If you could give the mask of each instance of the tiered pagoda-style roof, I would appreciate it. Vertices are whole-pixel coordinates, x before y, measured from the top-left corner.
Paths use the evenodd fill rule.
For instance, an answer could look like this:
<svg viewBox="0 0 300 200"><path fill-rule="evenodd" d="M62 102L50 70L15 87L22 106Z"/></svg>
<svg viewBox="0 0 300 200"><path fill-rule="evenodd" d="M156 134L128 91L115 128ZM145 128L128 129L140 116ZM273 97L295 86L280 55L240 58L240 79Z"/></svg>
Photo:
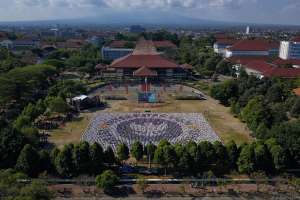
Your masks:
<svg viewBox="0 0 300 200"><path fill-rule="evenodd" d="M110 67L115 68L141 68L139 67L156 68L168 69L180 68L179 64L178 64L174 61L163 57L162 55L157 52L155 47L152 41L149 41L142 39L137 43L136 47L132 53L126 56L116 60L110 65Z"/></svg>

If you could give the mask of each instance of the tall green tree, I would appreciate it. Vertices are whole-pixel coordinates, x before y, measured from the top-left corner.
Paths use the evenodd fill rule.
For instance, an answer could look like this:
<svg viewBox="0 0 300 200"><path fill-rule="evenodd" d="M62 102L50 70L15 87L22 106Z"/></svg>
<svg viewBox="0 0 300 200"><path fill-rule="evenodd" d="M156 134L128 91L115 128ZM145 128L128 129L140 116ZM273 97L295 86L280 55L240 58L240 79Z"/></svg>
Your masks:
<svg viewBox="0 0 300 200"><path fill-rule="evenodd" d="M120 161L123 161L128 159L129 157L129 150L126 144L122 143L123 144L119 144L117 147L117 156Z"/></svg>
<svg viewBox="0 0 300 200"><path fill-rule="evenodd" d="M36 149L31 146L32 145L26 144L20 153L19 158L18 156L17 162L15 167L17 170L26 174L29 176L35 176L39 172L39 168L40 158L38 153Z"/></svg>
<svg viewBox="0 0 300 200"><path fill-rule="evenodd" d="M238 166L239 172L244 173L245 173L249 174L255 170L255 154L253 145L246 145L242 148L238 161Z"/></svg>
<svg viewBox="0 0 300 200"><path fill-rule="evenodd" d="M14 167L19 154L22 149L25 142L24 136L19 132L11 128L7 128L1 129L0 127L0 168L10 168Z"/></svg>
<svg viewBox="0 0 300 200"><path fill-rule="evenodd" d="M73 158L73 154L74 146L73 144L68 144L70 145L65 145L62 151L59 152L55 159L55 164L56 170L61 177L64 177L69 178L75 175L76 170Z"/></svg>
<svg viewBox="0 0 300 200"><path fill-rule="evenodd" d="M95 143L90 146L90 157L91 161L92 171L93 174L97 174L101 172L103 169L104 158L104 154L103 149L101 145L97 143Z"/></svg>
<svg viewBox="0 0 300 200"><path fill-rule="evenodd" d="M135 160L139 160L138 161L142 159L143 157L143 145L138 141L136 141L132 144L130 152L133 157L137 159Z"/></svg>
<svg viewBox="0 0 300 200"><path fill-rule="evenodd" d="M73 152L73 159L76 170L78 174L87 174L89 173L91 168L90 149L89 143L85 142L78 143L80 144L75 145Z"/></svg>
<svg viewBox="0 0 300 200"><path fill-rule="evenodd" d="M230 141L226 146L227 152L228 152L229 162L229 167L232 171L233 170L237 169L237 163L239 155L239 153L236 143L234 141Z"/></svg>

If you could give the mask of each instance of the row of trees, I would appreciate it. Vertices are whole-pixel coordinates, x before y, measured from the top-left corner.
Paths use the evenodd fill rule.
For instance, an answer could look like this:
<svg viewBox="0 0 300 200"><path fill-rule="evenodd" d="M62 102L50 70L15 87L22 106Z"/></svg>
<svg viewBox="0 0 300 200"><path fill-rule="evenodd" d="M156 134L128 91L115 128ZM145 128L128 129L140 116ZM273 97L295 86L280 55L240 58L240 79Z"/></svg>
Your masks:
<svg viewBox="0 0 300 200"><path fill-rule="evenodd" d="M7 200L16 199L25 200L23 199L30 200L41 200L39 199L48 200L53 199L53 195L52 194L47 188L43 182L35 181L32 182L27 184L19 182L18 179L24 179L28 177L22 173L18 173L13 170L3 170L1 171L0 172L0 199Z"/></svg>
<svg viewBox="0 0 300 200"><path fill-rule="evenodd" d="M74 51L61 49L55 51L50 54L44 62L44 64L47 64L52 65L56 67L61 70L70 70L91 73L95 72L95 65L99 63L101 60L100 54L100 50L96 47L90 44L85 46L82 49Z"/></svg>
<svg viewBox="0 0 300 200"><path fill-rule="evenodd" d="M231 64L223 60L221 56L213 52L213 50L211 47L215 41L213 37L206 37L195 40L190 37L182 37L179 44L179 48L175 57L176 60L180 63L186 63L190 64L194 66L194 70L203 76L211 76L216 73L228 75L232 74Z"/></svg>
<svg viewBox="0 0 300 200"><path fill-rule="evenodd" d="M110 147L105 150L97 143L90 145L85 141L75 145L71 144L67 145L61 150L55 148L50 153L44 150L40 151L28 144L24 146L17 159L15 169L28 175L34 177L45 171L50 174L62 177L75 177L82 174L97 175L105 169L118 165L129 158L130 156L140 160L150 161L158 164L167 172L184 175L196 175L201 174L207 171L212 171L217 175L222 175L232 171L236 171L249 174L256 171L263 171L268 174L282 171L288 164L287 154L275 140L271 139L265 142L255 142L251 144L245 144L238 147L234 142L224 145L220 142L211 143L207 142L201 142L198 144L194 142L190 142L186 144L170 144L167 140L162 140L157 146L150 144L144 147L140 142L135 142L130 149L124 144L119 144L115 154Z"/></svg>
<svg viewBox="0 0 300 200"><path fill-rule="evenodd" d="M213 86L211 90L211 95L222 103L227 106L231 106L231 111L242 120L246 122L249 128L257 138L265 140L271 138L275 138L280 145L290 154L289 158L295 167L300 164L300 143L299 141L300 125L299 117L300 113L300 98L296 96L291 92L296 86L295 81L283 80L275 78L272 79L266 78L260 80L253 76L248 76L242 70L241 75L238 79L229 80L217 85Z"/></svg>

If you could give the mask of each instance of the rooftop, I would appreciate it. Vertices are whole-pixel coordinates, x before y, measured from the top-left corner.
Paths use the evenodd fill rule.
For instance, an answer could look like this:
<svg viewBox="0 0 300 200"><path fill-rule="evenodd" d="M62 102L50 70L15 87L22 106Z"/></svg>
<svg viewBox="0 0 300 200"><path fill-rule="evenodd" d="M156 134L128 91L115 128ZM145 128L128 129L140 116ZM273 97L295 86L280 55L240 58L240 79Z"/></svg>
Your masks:
<svg viewBox="0 0 300 200"><path fill-rule="evenodd" d="M142 67L133 72L133 75L139 77L144 77L157 76L157 72L155 71L153 71L146 67Z"/></svg>
<svg viewBox="0 0 300 200"><path fill-rule="evenodd" d="M137 43L136 47L132 53L128 55L121 58L115 60L110 66L113 68L137 68L141 67L154 68L176 68L180 66L174 61L166 58L165 58L159 54L156 50L152 41L148 41L143 39Z"/></svg>
<svg viewBox="0 0 300 200"><path fill-rule="evenodd" d="M244 39L246 40L242 40L234 44L232 47L228 48L229 50L234 51L268 51L272 49L278 49L279 47L279 42L270 40L262 39Z"/></svg>

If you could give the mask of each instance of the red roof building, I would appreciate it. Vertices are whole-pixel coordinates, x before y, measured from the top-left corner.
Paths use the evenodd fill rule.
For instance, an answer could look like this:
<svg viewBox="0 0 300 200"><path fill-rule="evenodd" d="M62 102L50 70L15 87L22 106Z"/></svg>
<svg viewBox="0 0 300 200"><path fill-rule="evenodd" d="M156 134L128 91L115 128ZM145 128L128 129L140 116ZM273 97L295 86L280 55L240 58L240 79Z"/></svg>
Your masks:
<svg viewBox="0 0 300 200"><path fill-rule="evenodd" d="M300 59L289 59L285 60L280 58L277 59L272 62L272 63L282 67L284 67L288 65L290 65L296 68L300 67Z"/></svg>
<svg viewBox="0 0 300 200"><path fill-rule="evenodd" d="M226 49L225 57L240 56L267 56L278 55L279 49L279 42L265 39L247 39L239 41L232 46Z"/></svg>
<svg viewBox="0 0 300 200"><path fill-rule="evenodd" d="M164 57L159 53L157 52L155 47L153 41L141 40L137 43L136 47L132 53L128 55L113 61L110 67L118 70L124 74L122 75L129 75L129 76L142 74L146 72L150 74L150 71L155 71L158 76L173 76L173 74L180 75L186 75L186 69L184 69L178 64L174 61L170 59Z"/></svg>
<svg viewBox="0 0 300 200"><path fill-rule="evenodd" d="M133 72L133 76L140 77L148 77L157 76L157 72L149 69L150 68L144 67L142 67Z"/></svg>
<svg viewBox="0 0 300 200"><path fill-rule="evenodd" d="M257 60L258 61L253 61L243 65L243 67L249 75L254 75L260 78L267 77L276 77L285 78L289 79L296 78L300 77L300 69L298 68L284 68L280 67L277 65L263 61Z"/></svg>

